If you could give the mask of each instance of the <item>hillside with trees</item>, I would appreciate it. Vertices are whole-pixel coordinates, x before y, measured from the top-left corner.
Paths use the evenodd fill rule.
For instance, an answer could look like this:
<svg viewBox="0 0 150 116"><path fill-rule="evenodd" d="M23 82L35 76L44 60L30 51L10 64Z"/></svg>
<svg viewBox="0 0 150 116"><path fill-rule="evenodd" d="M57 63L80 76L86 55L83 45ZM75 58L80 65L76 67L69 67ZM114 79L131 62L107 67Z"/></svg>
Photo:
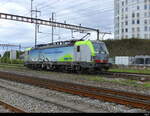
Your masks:
<svg viewBox="0 0 150 116"><path fill-rule="evenodd" d="M150 40L138 39L123 39L121 40L106 40L104 41L110 53L110 57L119 56L129 56L144 55L150 55Z"/></svg>

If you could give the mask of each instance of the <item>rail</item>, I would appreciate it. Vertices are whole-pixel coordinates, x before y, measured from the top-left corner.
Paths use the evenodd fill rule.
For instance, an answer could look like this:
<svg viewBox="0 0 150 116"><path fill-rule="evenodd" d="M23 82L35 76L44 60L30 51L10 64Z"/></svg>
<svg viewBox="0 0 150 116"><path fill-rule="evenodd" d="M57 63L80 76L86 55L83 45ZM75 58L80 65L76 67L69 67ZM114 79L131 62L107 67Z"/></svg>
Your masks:
<svg viewBox="0 0 150 116"><path fill-rule="evenodd" d="M135 80L144 81L150 81L150 74L140 73L135 73L121 72L103 72L105 73L101 73L104 75L117 78L122 78Z"/></svg>
<svg viewBox="0 0 150 116"><path fill-rule="evenodd" d="M70 93L76 95L93 98L93 99L97 99L115 103L124 105L128 106L132 106L132 107L144 109L150 111L150 96L148 95L144 95L135 93L120 91L111 89L101 88L96 87L88 86L77 84L64 82L51 80L49 79L44 79L37 77L33 77L24 75L20 75L13 73L4 72L0 72L0 78L9 80L19 82L28 84L36 86L38 86L52 90L54 90L62 92Z"/></svg>
<svg viewBox="0 0 150 116"><path fill-rule="evenodd" d="M1 105L5 108L13 112L18 113L27 113L21 109L18 108L14 106L9 104L2 101L0 101L0 105Z"/></svg>

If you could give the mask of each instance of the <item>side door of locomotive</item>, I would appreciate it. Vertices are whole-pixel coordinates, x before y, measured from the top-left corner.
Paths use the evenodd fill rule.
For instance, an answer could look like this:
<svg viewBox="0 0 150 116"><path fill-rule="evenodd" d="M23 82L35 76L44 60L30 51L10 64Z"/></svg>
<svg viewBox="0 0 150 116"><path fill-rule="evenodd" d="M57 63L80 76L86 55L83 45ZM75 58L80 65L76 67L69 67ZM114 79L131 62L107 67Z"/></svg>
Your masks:
<svg viewBox="0 0 150 116"><path fill-rule="evenodd" d="M74 51L74 55L75 61L82 62L89 62L91 60L91 56L90 49L89 50L88 46L84 45L79 45L81 46L75 46Z"/></svg>
<svg viewBox="0 0 150 116"><path fill-rule="evenodd" d="M80 60L81 62L81 46L75 46L74 49L74 60L79 62Z"/></svg>

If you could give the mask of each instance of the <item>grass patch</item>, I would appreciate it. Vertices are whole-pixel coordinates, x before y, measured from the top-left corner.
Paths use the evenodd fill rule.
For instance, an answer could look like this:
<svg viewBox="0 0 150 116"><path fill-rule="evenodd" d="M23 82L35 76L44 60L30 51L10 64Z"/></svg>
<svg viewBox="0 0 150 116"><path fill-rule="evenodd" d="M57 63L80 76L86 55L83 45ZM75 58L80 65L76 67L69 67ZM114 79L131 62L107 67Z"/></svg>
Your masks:
<svg viewBox="0 0 150 116"><path fill-rule="evenodd" d="M84 80L96 82L102 83L106 82L111 83L123 85L127 86L138 87L148 88L149 90L150 86L150 82L144 83L144 84L137 82L139 81L134 80L118 79L111 79L103 77L99 75L93 75L79 74L81 75L73 74L65 73L57 72L41 71L31 70L25 67L23 66L25 65L19 64L7 64L9 65L4 64L0 64L0 69L7 69L5 70L10 69L11 71L11 69L19 71L32 71L33 73L42 74L48 74L52 76L57 76L61 78L62 77L66 77L71 78L77 80ZM121 70L116 69L115 70L119 72ZM131 70L130 72L132 72Z"/></svg>
<svg viewBox="0 0 150 116"><path fill-rule="evenodd" d="M142 74L140 73L145 74L150 74L150 70L143 70L129 69L111 69L108 71L113 72L124 72L133 73L137 73Z"/></svg>
<svg viewBox="0 0 150 116"><path fill-rule="evenodd" d="M105 82L106 81L104 77L96 76L84 76L84 78L90 81L103 82ZM81 78L82 78L82 77L81 76Z"/></svg>
<svg viewBox="0 0 150 116"><path fill-rule="evenodd" d="M22 70L30 70L26 68L26 66L25 68L23 64L0 64L0 69L9 69Z"/></svg>
<svg viewBox="0 0 150 116"><path fill-rule="evenodd" d="M150 82L148 83L143 84L144 87L149 88L150 88Z"/></svg>
<svg viewBox="0 0 150 116"><path fill-rule="evenodd" d="M142 85L137 82L138 81L132 80L124 80L120 82L121 84L129 86L130 85L136 87L140 86Z"/></svg>

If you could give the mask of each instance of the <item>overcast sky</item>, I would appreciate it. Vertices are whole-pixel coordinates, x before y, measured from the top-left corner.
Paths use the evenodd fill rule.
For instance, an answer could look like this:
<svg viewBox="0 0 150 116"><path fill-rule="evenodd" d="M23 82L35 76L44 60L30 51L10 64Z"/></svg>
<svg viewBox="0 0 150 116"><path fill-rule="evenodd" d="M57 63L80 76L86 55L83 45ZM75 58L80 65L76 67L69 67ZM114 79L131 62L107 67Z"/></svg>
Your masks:
<svg viewBox="0 0 150 116"><path fill-rule="evenodd" d="M65 21L70 24L75 24L77 25L82 24L82 26L85 26L93 28L100 29L101 31L112 32L113 32L113 1L115 0L34 0L33 5L33 9L37 8L37 9L41 11L39 18L46 19L48 20L51 16L52 12L55 12L55 20L58 22L63 22ZM30 46L34 45L34 24L23 23L21 22L9 21L0 19L0 43L5 44L7 43L12 44L20 44L23 46ZM31 0L0 0L0 12L26 16L30 16L30 6ZM38 34L38 44L51 42L51 27L41 26L40 27L40 31L41 31L46 34ZM68 40L71 36L70 31L56 28L55 31L55 41L60 40ZM78 34L79 35L73 35L78 38L83 36ZM107 39L110 36L106 36Z"/></svg>

